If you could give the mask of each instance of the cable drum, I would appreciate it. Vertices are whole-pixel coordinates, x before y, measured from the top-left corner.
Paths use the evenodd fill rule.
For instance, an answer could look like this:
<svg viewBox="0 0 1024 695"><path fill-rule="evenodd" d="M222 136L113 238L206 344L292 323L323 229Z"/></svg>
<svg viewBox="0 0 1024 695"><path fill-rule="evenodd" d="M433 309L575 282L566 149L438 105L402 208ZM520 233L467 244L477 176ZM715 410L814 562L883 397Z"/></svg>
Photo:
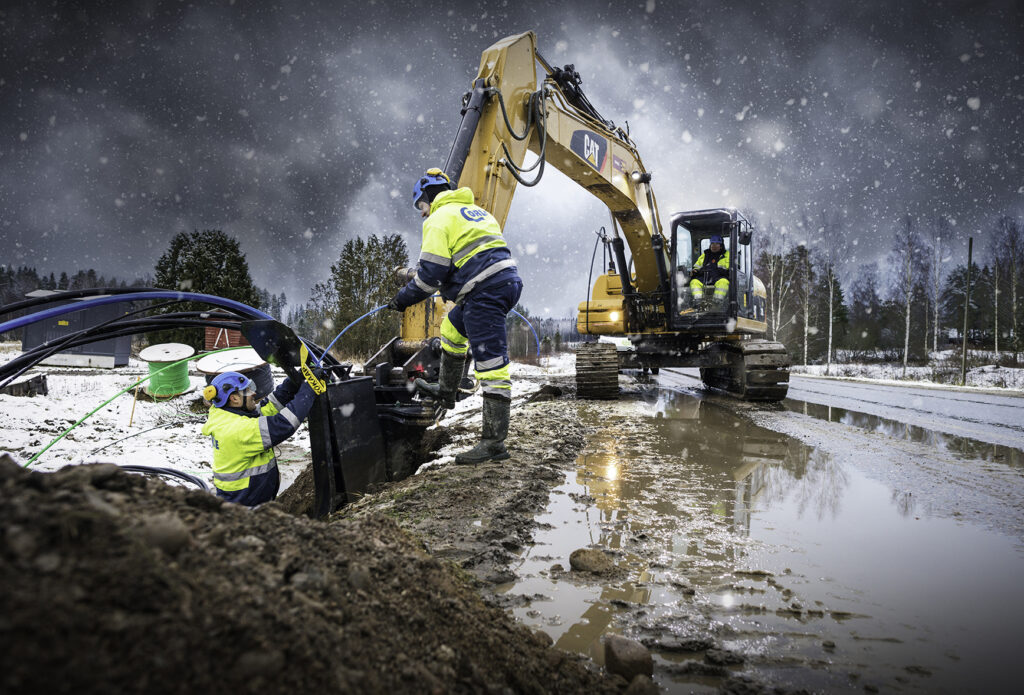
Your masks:
<svg viewBox="0 0 1024 695"><path fill-rule="evenodd" d="M197 368L204 376L208 385L217 374L232 371L238 372L253 380L256 388L256 399L260 400L274 391L274 380L270 365L265 362L253 348L245 348L222 353L213 353L203 356L196 364Z"/></svg>
<svg viewBox="0 0 1024 695"><path fill-rule="evenodd" d="M188 362L183 361L194 354L194 350L191 346L179 343L167 343L148 347L140 352L139 358L148 363L150 378L148 384L144 388L145 392L152 397L170 397L184 393L192 388L188 373ZM172 364L180 361L180 364Z"/></svg>

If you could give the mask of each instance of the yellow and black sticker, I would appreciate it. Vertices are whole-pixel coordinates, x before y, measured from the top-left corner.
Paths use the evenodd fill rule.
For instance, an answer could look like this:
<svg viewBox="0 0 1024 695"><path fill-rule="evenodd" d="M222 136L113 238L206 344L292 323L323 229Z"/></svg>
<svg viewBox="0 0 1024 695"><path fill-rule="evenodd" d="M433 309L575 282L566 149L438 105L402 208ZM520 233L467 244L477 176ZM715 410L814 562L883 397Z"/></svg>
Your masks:
<svg viewBox="0 0 1024 695"><path fill-rule="evenodd" d="M326 383L315 376L307 364L309 353L305 344L303 343L300 348L301 370L304 378L316 395L324 393L326 389Z"/></svg>

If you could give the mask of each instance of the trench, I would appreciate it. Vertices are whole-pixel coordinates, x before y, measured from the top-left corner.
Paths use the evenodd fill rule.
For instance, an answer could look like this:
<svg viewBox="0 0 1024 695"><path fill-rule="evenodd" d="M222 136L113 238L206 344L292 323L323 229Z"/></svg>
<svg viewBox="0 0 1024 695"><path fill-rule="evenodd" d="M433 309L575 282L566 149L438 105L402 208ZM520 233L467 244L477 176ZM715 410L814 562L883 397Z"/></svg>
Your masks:
<svg viewBox="0 0 1024 695"><path fill-rule="evenodd" d="M698 394L652 389L610 405L579 402L581 417L591 430L586 447L539 517L533 543L518 556L517 581L502 588L508 595L525 597L511 610L521 622L549 633L557 647L603 661L602 636L616 632L644 642L654 654L656 682L668 692L711 692L738 675L776 686L834 691L959 692L997 690L1007 685L1018 657L1024 609L1016 583L1024 573L1022 540L969 522L927 515L904 494L866 475L851 463L756 424ZM615 558L616 574L600 577L570 571L569 554L580 547L599 547Z"/></svg>

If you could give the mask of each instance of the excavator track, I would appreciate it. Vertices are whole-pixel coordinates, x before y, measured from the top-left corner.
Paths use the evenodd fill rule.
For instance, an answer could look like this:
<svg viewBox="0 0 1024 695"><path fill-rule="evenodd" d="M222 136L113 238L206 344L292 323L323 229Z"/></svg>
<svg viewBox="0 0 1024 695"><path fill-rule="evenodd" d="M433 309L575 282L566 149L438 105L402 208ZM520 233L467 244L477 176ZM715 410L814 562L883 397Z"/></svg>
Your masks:
<svg viewBox="0 0 1024 695"><path fill-rule="evenodd" d="M700 368L701 378L706 386L723 391L743 400L774 402L783 400L788 393L790 357L782 343L757 339L733 343L717 343L712 348L729 354L730 366L706 368Z"/></svg>
<svg viewBox="0 0 1024 695"><path fill-rule="evenodd" d="M618 356L616 346L608 343L581 343L576 350L576 373L577 399L616 399L618 395Z"/></svg>

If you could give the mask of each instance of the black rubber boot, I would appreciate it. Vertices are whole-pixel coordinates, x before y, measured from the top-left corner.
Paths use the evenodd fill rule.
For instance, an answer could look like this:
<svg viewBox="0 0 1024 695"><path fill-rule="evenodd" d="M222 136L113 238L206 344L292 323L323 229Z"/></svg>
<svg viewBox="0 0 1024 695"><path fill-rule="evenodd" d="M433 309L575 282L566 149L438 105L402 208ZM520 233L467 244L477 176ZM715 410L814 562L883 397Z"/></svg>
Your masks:
<svg viewBox="0 0 1024 695"><path fill-rule="evenodd" d="M465 365L465 357L456 357L446 351L442 351L438 383L432 383L418 377L414 382L417 390L421 394L441 403L449 410L455 407L458 388L462 378Z"/></svg>
<svg viewBox="0 0 1024 695"><path fill-rule="evenodd" d="M510 455L504 444L509 428L511 400L505 398L484 396L483 401L483 414L482 437L480 443L468 451L456 455L455 463L459 465L476 464L486 461L499 461L509 459Z"/></svg>

